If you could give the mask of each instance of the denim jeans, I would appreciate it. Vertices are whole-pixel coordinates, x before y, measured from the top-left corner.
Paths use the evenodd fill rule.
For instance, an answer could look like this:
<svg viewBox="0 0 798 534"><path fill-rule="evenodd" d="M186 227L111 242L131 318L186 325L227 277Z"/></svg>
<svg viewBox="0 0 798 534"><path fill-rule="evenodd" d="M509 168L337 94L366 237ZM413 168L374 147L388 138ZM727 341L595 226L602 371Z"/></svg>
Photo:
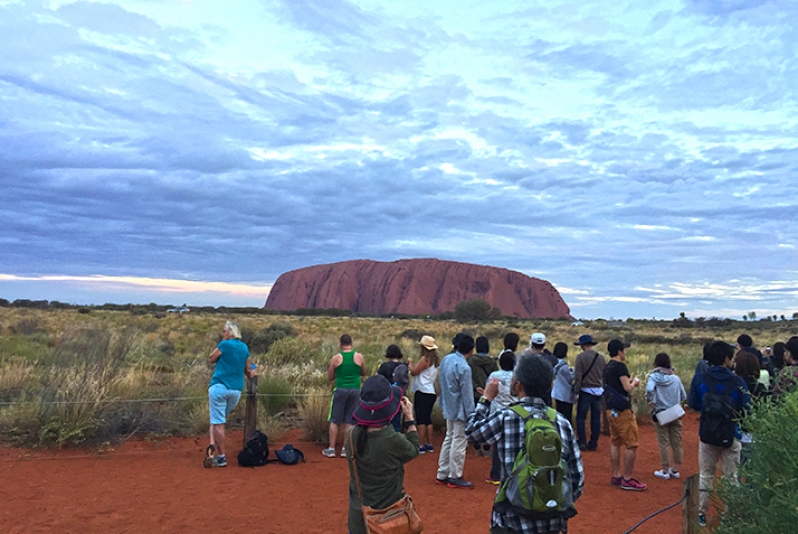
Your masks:
<svg viewBox="0 0 798 534"><path fill-rule="evenodd" d="M585 425L587 412L591 411L590 426L590 437L589 444L593 445L597 445L601 428L602 397L589 394L585 391L581 391L578 398L576 422L578 441L581 444L587 444L585 430Z"/></svg>

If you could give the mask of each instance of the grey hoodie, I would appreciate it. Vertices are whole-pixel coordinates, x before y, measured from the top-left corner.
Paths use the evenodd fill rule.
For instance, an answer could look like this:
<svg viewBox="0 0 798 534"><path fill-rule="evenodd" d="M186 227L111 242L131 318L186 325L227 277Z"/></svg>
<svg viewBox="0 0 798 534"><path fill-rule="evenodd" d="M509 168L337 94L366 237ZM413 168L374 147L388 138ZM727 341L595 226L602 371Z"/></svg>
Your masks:
<svg viewBox="0 0 798 534"><path fill-rule="evenodd" d="M648 379L646 387L645 398L648 403L653 402L655 405L653 413L657 413L685 401L687 397L685 390L680 378L674 374L673 370L656 367Z"/></svg>

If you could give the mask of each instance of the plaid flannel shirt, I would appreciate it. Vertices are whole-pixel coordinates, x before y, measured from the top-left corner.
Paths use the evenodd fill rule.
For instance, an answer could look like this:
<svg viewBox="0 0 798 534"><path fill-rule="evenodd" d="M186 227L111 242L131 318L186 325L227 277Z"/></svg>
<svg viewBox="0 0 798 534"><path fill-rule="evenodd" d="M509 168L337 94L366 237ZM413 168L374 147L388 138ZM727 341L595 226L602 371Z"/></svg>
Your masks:
<svg viewBox="0 0 798 534"><path fill-rule="evenodd" d="M501 464L501 481L503 482L511 472L517 456L523 445L525 432L523 419L510 409L506 409L490 414L490 405L480 402L469 418L465 431L467 439L479 444L495 444ZM562 458L568 467L574 502L582 495L584 481L584 474L580 451L570 423L559 412L556 417L556 426L562 442ZM547 534L553 532L567 532L567 519L561 518L540 520L522 517L510 510L501 514L494 510L491 516L491 525L509 529L522 534ZM523 397L517 404L522 404L530 413L534 410L545 410L547 407L541 398Z"/></svg>

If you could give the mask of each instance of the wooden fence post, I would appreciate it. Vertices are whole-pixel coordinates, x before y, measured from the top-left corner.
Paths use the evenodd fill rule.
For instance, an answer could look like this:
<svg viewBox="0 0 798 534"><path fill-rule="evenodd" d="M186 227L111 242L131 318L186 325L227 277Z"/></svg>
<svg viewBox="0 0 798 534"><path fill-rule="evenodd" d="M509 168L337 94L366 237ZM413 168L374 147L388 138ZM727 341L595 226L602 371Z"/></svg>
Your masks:
<svg viewBox="0 0 798 534"><path fill-rule="evenodd" d="M699 497L699 474L694 474L684 480L683 487L686 497L683 503L683 519L682 534L694 534L700 531L697 524L699 507L698 505Z"/></svg>
<svg viewBox="0 0 798 534"><path fill-rule="evenodd" d="M245 411L244 434L243 442L245 447L247 442L252 436L256 428L257 420L257 404L258 382L257 374L255 377L246 377L246 402Z"/></svg>

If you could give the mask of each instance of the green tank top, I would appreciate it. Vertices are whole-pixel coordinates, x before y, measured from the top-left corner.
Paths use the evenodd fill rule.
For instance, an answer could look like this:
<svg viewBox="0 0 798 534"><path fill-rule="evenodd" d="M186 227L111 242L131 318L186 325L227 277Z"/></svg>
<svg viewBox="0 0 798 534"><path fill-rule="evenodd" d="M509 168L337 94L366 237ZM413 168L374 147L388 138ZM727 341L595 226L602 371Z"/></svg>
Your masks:
<svg viewBox="0 0 798 534"><path fill-rule="evenodd" d="M341 352L343 359L342 364L335 369L335 381L336 389L359 389L361 384L360 380L361 372L361 366L354 362L354 357L355 351Z"/></svg>

